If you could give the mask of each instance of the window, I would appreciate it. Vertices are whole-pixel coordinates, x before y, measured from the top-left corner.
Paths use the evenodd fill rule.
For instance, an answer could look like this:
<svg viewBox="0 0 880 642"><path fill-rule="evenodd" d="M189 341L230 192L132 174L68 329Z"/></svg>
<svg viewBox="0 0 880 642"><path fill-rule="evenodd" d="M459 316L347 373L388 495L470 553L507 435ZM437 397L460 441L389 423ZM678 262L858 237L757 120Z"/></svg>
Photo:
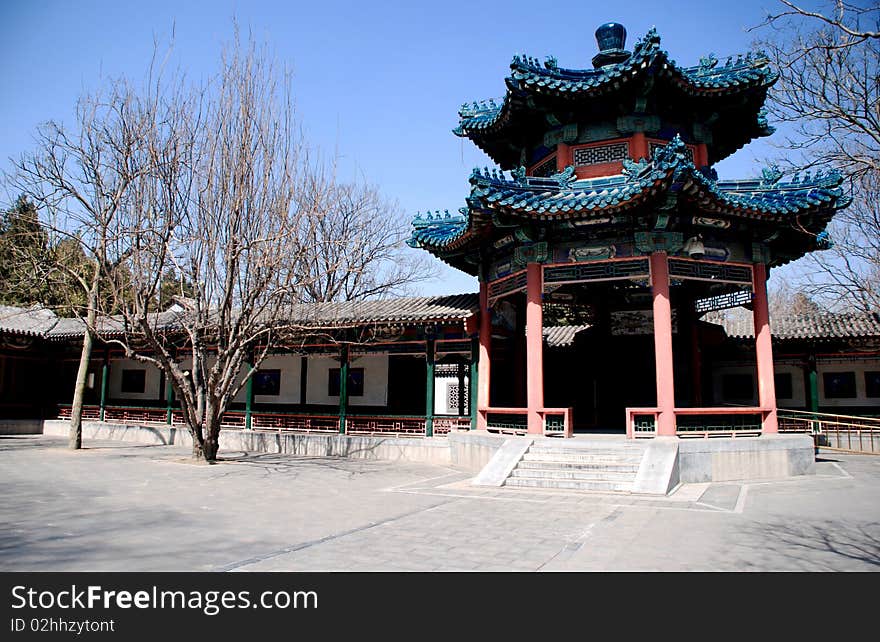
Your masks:
<svg viewBox="0 0 880 642"><path fill-rule="evenodd" d="M364 368L349 368L348 375L348 383L347 392L349 397L356 397L363 396L364 392ZM328 391L328 396L337 397L340 395L340 368L332 368L329 370Z"/></svg>
<svg viewBox="0 0 880 642"><path fill-rule="evenodd" d="M774 378L775 384L776 397L779 399L793 399L793 390L792 377L791 373L776 373Z"/></svg>
<svg viewBox="0 0 880 642"><path fill-rule="evenodd" d="M856 381L855 372L828 372L823 373L824 393L825 398L829 399L838 398L856 398Z"/></svg>
<svg viewBox="0 0 880 642"><path fill-rule="evenodd" d="M725 374L722 378L722 395L725 400L750 400L754 398L754 387L753 376L750 374Z"/></svg>
<svg viewBox="0 0 880 642"><path fill-rule="evenodd" d="M121 379L121 393L145 393L145 375L146 371L142 369L123 369Z"/></svg>
<svg viewBox="0 0 880 642"><path fill-rule="evenodd" d="M866 396L875 398L880 397L880 371L866 371L864 374L865 376Z"/></svg>
<svg viewBox="0 0 880 642"><path fill-rule="evenodd" d="M253 374L253 395L278 396L280 393L280 370L276 369L261 369Z"/></svg>

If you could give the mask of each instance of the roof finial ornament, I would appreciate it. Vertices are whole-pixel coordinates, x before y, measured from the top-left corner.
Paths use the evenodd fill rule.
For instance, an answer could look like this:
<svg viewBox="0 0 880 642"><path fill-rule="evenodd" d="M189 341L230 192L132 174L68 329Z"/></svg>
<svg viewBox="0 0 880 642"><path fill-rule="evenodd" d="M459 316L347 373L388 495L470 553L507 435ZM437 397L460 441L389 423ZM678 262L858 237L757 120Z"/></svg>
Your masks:
<svg viewBox="0 0 880 642"><path fill-rule="evenodd" d="M595 33L600 52L594 56L592 60L595 69L608 65L620 63L625 61L630 57L631 53L625 50L626 34L626 28L621 24L613 22L602 24Z"/></svg>

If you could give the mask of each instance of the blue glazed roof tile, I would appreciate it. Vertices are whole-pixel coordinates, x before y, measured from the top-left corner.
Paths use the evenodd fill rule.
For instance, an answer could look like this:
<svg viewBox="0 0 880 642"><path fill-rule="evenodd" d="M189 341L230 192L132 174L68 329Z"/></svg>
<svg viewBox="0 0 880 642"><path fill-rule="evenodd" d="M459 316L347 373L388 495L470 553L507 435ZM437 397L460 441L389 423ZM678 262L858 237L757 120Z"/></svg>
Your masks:
<svg viewBox="0 0 880 642"><path fill-rule="evenodd" d="M497 170L477 169L470 176L471 193L467 201L469 206L456 215L435 213L417 217L413 222L414 229L409 245L442 252L467 243L487 223L486 211L502 211L509 216L532 220L568 220L620 212L636 207L650 197L662 192L676 192L699 203L701 211L769 221L778 224L787 223L793 216L821 208L829 219L835 210L846 206L849 202L840 186L843 178L836 172L799 176L784 182L773 172L765 171L765 178L734 181L716 181L699 171L686 157L684 144L677 136L672 142L656 151L651 161L625 161L623 173L615 176L581 180L574 178L573 168L550 177L526 177L522 167L510 179Z"/></svg>

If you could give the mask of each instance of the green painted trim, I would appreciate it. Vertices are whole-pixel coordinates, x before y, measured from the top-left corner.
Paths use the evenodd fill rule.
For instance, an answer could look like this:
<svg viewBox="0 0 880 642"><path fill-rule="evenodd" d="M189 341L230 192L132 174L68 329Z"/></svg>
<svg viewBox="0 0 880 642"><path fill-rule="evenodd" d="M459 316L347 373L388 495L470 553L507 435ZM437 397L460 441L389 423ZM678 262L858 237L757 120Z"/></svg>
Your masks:
<svg viewBox="0 0 880 642"><path fill-rule="evenodd" d="M252 409L254 393L253 392L253 374L247 378L246 387L245 412L245 430L252 430ZM249 371L252 367L252 363L249 360L245 362L245 366Z"/></svg>
<svg viewBox="0 0 880 642"><path fill-rule="evenodd" d="M170 378L166 375L165 379L166 397L166 423L171 426L173 422L173 387Z"/></svg>
<svg viewBox="0 0 880 642"><path fill-rule="evenodd" d="M815 362L811 362L808 376L809 380L809 398L810 410L813 412L818 412L819 406L818 377Z"/></svg>
<svg viewBox="0 0 880 642"><path fill-rule="evenodd" d="M434 408L435 386L435 343L434 339L426 339L426 421L425 428L427 437L433 437L433 420Z"/></svg>
<svg viewBox="0 0 880 642"><path fill-rule="evenodd" d="M339 434L345 434L346 430L346 419L348 399L349 356L348 346L342 346L340 350L340 383L339 406Z"/></svg>
<svg viewBox="0 0 880 642"><path fill-rule="evenodd" d="M100 393L100 421L104 422L107 393L108 383L109 363L105 360L102 366L101 386Z"/></svg>
<svg viewBox="0 0 880 642"><path fill-rule="evenodd" d="M470 370L469 402L470 408L471 430L477 430L477 396L479 349L479 338L473 338L472 343Z"/></svg>

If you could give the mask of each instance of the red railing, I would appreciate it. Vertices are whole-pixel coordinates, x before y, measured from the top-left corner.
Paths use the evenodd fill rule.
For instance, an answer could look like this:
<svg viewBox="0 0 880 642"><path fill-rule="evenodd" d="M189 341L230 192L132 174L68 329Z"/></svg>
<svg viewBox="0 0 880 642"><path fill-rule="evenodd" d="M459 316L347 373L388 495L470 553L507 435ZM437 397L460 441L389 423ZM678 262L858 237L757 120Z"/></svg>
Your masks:
<svg viewBox="0 0 880 642"><path fill-rule="evenodd" d="M273 429L281 431L339 433L339 418L335 415L299 415L276 413L252 413L252 429Z"/></svg>
<svg viewBox="0 0 880 642"><path fill-rule="evenodd" d="M433 430L435 436L445 435L454 431L463 431L470 430L471 426L471 418L466 416L444 417L435 416L433 419Z"/></svg>
<svg viewBox="0 0 880 642"><path fill-rule="evenodd" d="M486 407L477 410L485 417L488 431L496 431L502 434L512 434L523 435L528 433L527 424L528 408L496 407ZM543 432L544 436L556 436L571 437L573 433L573 408L541 408L538 412L542 420ZM494 426L489 423L489 415L502 415L518 416L526 421L498 423ZM548 425L547 417L562 416L562 427L558 429L558 423L554 422Z"/></svg>
<svg viewBox="0 0 880 642"><path fill-rule="evenodd" d="M346 416L346 433L354 435L413 436L425 436L426 430L426 422L424 418L417 417L369 416Z"/></svg>
<svg viewBox="0 0 880 642"><path fill-rule="evenodd" d="M763 422L770 410L758 407L737 407L711 407L675 408L674 413L676 420L676 436L685 437L741 436L761 434ZM657 423L660 412L659 408L654 407L626 408L626 438L656 437ZM713 417L728 416L736 416L745 419L750 416L759 416L759 423L755 424L744 423L739 425L733 422L714 424L708 419L706 425L686 427L679 425L678 418L683 416ZM649 416L654 420L649 423L644 420Z"/></svg>

